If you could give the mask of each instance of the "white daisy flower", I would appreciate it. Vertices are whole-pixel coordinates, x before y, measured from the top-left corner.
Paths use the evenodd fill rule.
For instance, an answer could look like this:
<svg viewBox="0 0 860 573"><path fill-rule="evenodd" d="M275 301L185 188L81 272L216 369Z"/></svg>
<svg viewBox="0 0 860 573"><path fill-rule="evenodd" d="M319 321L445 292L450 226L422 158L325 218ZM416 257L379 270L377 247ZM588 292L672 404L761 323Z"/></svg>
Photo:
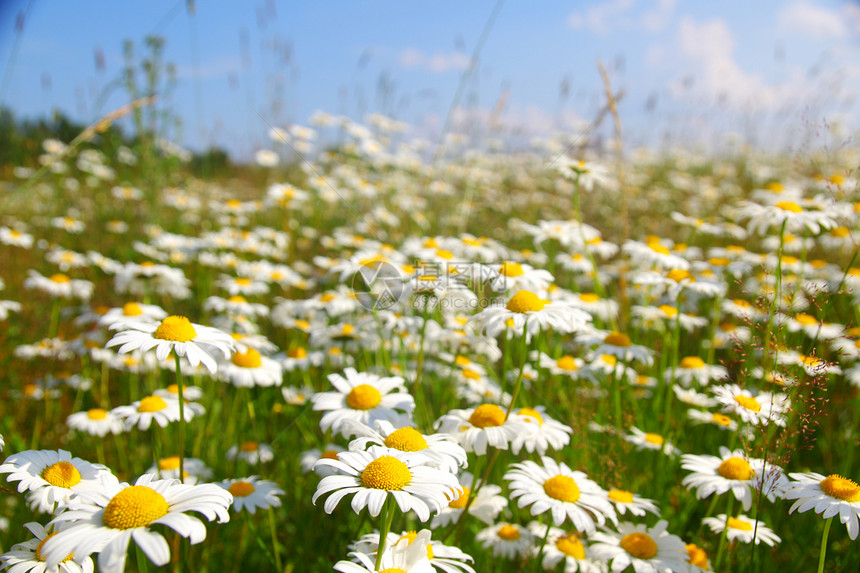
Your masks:
<svg viewBox="0 0 860 573"><path fill-rule="evenodd" d="M801 513L812 509L826 519L838 515L841 523L847 526L850 539L855 540L860 534L860 485L853 480L834 474L826 476L816 473L790 473L791 480L786 486L785 499L796 500L789 510L792 514L796 509Z"/></svg>
<svg viewBox="0 0 860 573"><path fill-rule="evenodd" d="M353 494L351 507L358 514L366 505L372 517L378 516L389 494L394 499L403 513L413 510L421 521L428 521L431 509L436 512L447 506L450 501L459 497L462 491L455 475L426 465L426 458L388 448L372 446L366 451L339 453L337 461L325 458L318 461L316 465L327 465L338 470L339 474L326 477L321 480L312 499L314 505L320 496L331 493L324 505L325 513L331 513L345 496Z"/></svg>
<svg viewBox="0 0 860 573"><path fill-rule="evenodd" d="M281 506L281 501L278 496L284 495L284 491L280 489L274 481L262 480L256 475L245 478L221 481L218 485L227 490L233 497L232 509L237 512L246 509L250 514L254 514L257 508L264 509Z"/></svg>
<svg viewBox="0 0 860 573"><path fill-rule="evenodd" d="M715 406L719 404L719 402L706 394L698 392L692 389L686 389L677 385L672 387L672 389L678 399L685 404L707 408Z"/></svg>
<svg viewBox="0 0 860 573"><path fill-rule="evenodd" d="M687 413L689 418L696 424L707 424L714 425L722 430L731 431L735 431L739 428L737 422L724 414L714 412L710 412L694 409L689 409Z"/></svg>
<svg viewBox="0 0 860 573"><path fill-rule="evenodd" d="M490 285L495 292L519 290L524 289L530 291L545 291L555 279L549 271L533 268L531 265L509 261L489 266L493 275Z"/></svg>
<svg viewBox="0 0 860 573"><path fill-rule="evenodd" d="M410 573L435 573L435 569L429 560L427 547L429 543L430 534L429 530L423 530L413 540L405 536L392 546L386 549L381 558L378 569L375 564L376 556L358 552L349 553L358 563L343 560L336 563L333 568L340 573L375 573L384 571Z"/></svg>
<svg viewBox="0 0 860 573"><path fill-rule="evenodd" d="M115 324L130 321L157 322L166 318L167 314L160 306L133 302L127 302L122 307L114 308L109 310L99 318L98 324L102 326L110 327Z"/></svg>
<svg viewBox="0 0 860 573"><path fill-rule="evenodd" d="M154 348L157 359L163 362L174 350L179 357L186 357L193 368L202 363L210 372L215 373L217 369L217 362L206 350L210 348L219 351L228 359L234 347L232 336L214 328L192 323L184 316L168 316L159 323L131 322L121 323L124 329L107 342L106 347L120 346L118 352L122 354L137 350L144 352Z"/></svg>
<svg viewBox="0 0 860 573"><path fill-rule="evenodd" d="M247 347L242 351L237 351L231 356L229 361L220 361L217 375L220 380L231 383L237 387L249 388L257 386L261 387L280 386L283 381L282 365L277 361L262 354L254 348Z"/></svg>
<svg viewBox="0 0 860 573"><path fill-rule="evenodd" d="M624 436L625 440L635 445L638 450L657 450L671 456L677 455L679 451L676 447L665 439L662 435L654 433L647 433L632 425L630 431L631 433Z"/></svg>
<svg viewBox="0 0 860 573"><path fill-rule="evenodd" d="M619 523L617 533L606 529L591 536L590 549L595 558L611 563L612 571L621 572L631 565L636 573L646 573L685 572L687 568L686 560L688 556L684 542L677 536L666 532L668 521L662 520L650 528L643 524L635 525L629 522Z"/></svg>
<svg viewBox="0 0 860 573"><path fill-rule="evenodd" d="M313 471L319 476L324 477L338 473L336 469L324 465L316 466L316 464L319 460L324 458L336 460L339 453L347 450L344 447L336 444L325 444L322 449L313 449L305 451L300 454L300 466L305 473Z"/></svg>
<svg viewBox="0 0 860 573"><path fill-rule="evenodd" d="M461 485L462 493L457 499L449 502L448 506L434 516L430 526L434 529L456 523L467 506L469 514L488 525L492 524L501 512L508 507L508 498L500 494L503 489L497 485L487 483L481 486L475 498L470 505L469 500L475 485L475 476L469 472L463 472L458 478Z"/></svg>
<svg viewBox="0 0 860 573"><path fill-rule="evenodd" d="M725 514L720 514L715 517L703 518L702 523L710 528L713 533L720 534L725 530L728 541L732 542L737 540L743 543L753 543L757 545L763 542L771 547L780 542L781 538L761 521L756 521L742 514L730 518Z"/></svg>
<svg viewBox="0 0 860 573"><path fill-rule="evenodd" d="M46 277L31 269L28 273L28 277L24 282L24 288L39 290L46 293L53 297L57 297L67 299L76 298L86 301L91 297L94 289L94 285L91 281L72 279L65 274L59 273L55 274L50 277Z"/></svg>
<svg viewBox="0 0 860 573"><path fill-rule="evenodd" d="M526 556L532 549L535 543L535 537L529 530L519 525L505 522L501 522L482 530L476 534L475 539L484 547L492 550L493 557L503 557L509 559L513 559Z"/></svg>
<svg viewBox="0 0 860 573"><path fill-rule="evenodd" d="M528 453L536 452L541 455L545 454L548 449L560 450L570 443L570 437L573 432L572 428L554 419L547 414L543 405L532 407L519 408L514 415L523 417L527 423L531 423L536 425L535 431L518 434L511 443L511 451L516 455L523 447Z"/></svg>
<svg viewBox="0 0 860 573"><path fill-rule="evenodd" d="M68 427L94 436L103 437L108 434L118 434L122 432L124 428L123 421L112 412L99 408L95 408L85 411L74 413L68 416L66 423Z"/></svg>
<svg viewBox="0 0 860 573"><path fill-rule="evenodd" d="M596 331L577 337L577 342L586 346L596 346L592 352L597 355L612 355L625 362L637 361L645 365L652 365L654 351L642 345L633 344L629 336L623 333L615 331L610 332L602 331Z"/></svg>
<svg viewBox="0 0 860 573"><path fill-rule="evenodd" d="M50 568L46 565L42 551L45 540L54 534L48 532L39 522L29 522L23 526L35 537L31 540L13 545L9 551L0 556L0 568L16 573L93 573L94 566L92 558L76 559L72 552L54 568Z"/></svg>
<svg viewBox="0 0 860 573"><path fill-rule="evenodd" d="M568 333L580 330L591 321L591 316L586 312L568 303L549 301L530 291L519 289L507 302L505 306L489 306L471 318L485 330L488 336L495 337L508 328L520 333L526 327L530 336L540 331L553 330Z"/></svg>
<svg viewBox="0 0 860 573"><path fill-rule="evenodd" d="M206 538L206 528L200 520L185 513L191 510L200 513L210 520L217 518L219 523L230 521L227 509L232 502L232 496L225 490L214 484L192 485L180 484L173 480L154 480L151 474L142 475L134 485L119 482L111 474L103 474L99 487L79 494L69 505L67 510L56 516L49 525L69 523L67 527L46 541L42 551L49 566L56 565L72 552L78 559L95 552L99 552L98 569L105 573L120 573L124 570L128 545L132 538L148 558L159 567L170 562L169 546L161 534L148 528L153 525L165 525L197 545Z"/></svg>
<svg viewBox="0 0 860 573"><path fill-rule="evenodd" d="M148 430L154 420L162 429L170 423L179 420L179 401L155 395L151 395L134 402L130 405L118 406L109 411L112 415L121 419L128 431L135 426L142 431ZM185 408L186 419L189 414L193 415L193 410Z"/></svg>
<svg viewBox="0 0 860 573"><path fill-rule="evenodd" d="M427 557L434 568L446 573L475 573L474 569L466 562L473 562L472 557L455 547L446 545L439 541L431 539L432 531L424 529L418 532L414 531L405 531L400 534L389 532L385 543L386 553L406 539L410 545L416 543L425 545ZM379 531L364 535L356 542L349 546L351 550L375 558L378 551Z"/></svg>
<svg viewBox="0 0 860 573"><path fill-rule="evenodd" d="M636 494L629 491L617 489L610 489L607 493L608 498L619 515L624 515L628 512L635 516L645 516L646 512L650 512L659 517L661 513L654 500L643 498Z"/></svg>
<svg viewBox="0 0 860 573"><path fill-rule="evenodd" d="M483 404L471 409L455 409L440 417L433 426L437 431L451 435L468 452L474 452L480 456L485 455L488 446L500 449L508 449L510 444L522 433L531 433L536 431L536 425L528 422L521 416L506 416L505 410L495 404Z"/></svg>
<svg viewBox="0 0 860 573"><path fill-rule="evenodd" d="M785 394L764 392L754 395L749 390L743 389L738 384L728 384L720 386L713 387L712 391L722 407L723 412L737 414L743 422L756 425L765 425L773 423L779 426L785 426L786 420L786 413L790 406L790 402Z"/></svg>
<svg viewBox="0 0 860 573"><path fill-rule="evenodd" d="M383 446L405 452L416 452L426 457L430 465L454 474L467 465L467 452L447 434L423 434L411 426L396 427L386 420L377 420L372 428L354 420L347 419L342 422L350 427L343 429L351 435L358 436L349 443L349 450L353 451L366 449L370 445Z"/></svg>
<svg viewBox="0 0 860 573"><path fill-rule="evenodd" d="M704 499L715 493L719 495L731 491L738 500L742 502L745 511L750 509L753 499L752 489L761 490L772 501L781 496L788 482L779 466L760 459L749 458L743 450L731 450L720 446L720 456L686 454L682 456L682 468L692 472L682 480L682 484L689 489L695 487L697 499Z"/></svg>
<svg viewBox="0 0 860 573"><path fill-rule="evenodd" d="M674 375L674 380L682 385L683 387L688 388L695 382L701 387L707 386L713 380L722 380L728 378L728 372L725 367L718 365L711 365L707 364L700 358L696 356L687 356L682 358L675 368L667 368L664 373L664 377L668 382Z"/></svg>
<svg viewBox="0 0 860 573"><path fill-rule="evenodd" d="M606 492L582 472L571 470L566 464L557 462L546 456L541 458L543 466L531 461L514 463L503 478L510 481L511 499L519 498L518 507L531 506L530 514L534 516L550 511L555 525L559 526L569 519L577 530L590 534L595 531L595 523L602 526L607 519L616 522L616 512L608 501Z"/></svg>
<svg viewBox="0 0 860 573"><path fill-rule="evenodd" d="M270 462L274 459L274 451L270 445L254 441L246 441L238 445L231 446L226 453L226 458L231 461L237 460L241 460L251 465Z"/></svg>
<svg viewBox="0 0 860 573"><path fill-rule="evenodd" d="M359 373L353 368L345 368L344 376L335 373L327 375L329 380L337 391L316 393L312 398L314 411L324 411L319 427L324 431L340 432L344 420L351 419L358 421L367 426L371 425L378 420L385 420L399 426L411 424L410 416L415 406L413 397L405 391L404 379L398 376L382 377L368 373Z"/></svg>
<svg viewBox="0 0 860 573"><path fill-rule="evenodd" d="M69 451L61 450L28 450L9 455L0 467L0 474L8 474L7 482L19 482L17 488L19 494L27 491L32 492L31 501L36 511L43 512L52 512L56 504L63 505L67 503L72 495L85 490L98 482L102 474L110 474L109 470L103 465L91 463L80 458L72 457Z"/></svg>
<svg viewBox="0 0 860 573"><path fill-rule="evenodd" d="M546 539L546 544L543 549L542 567L547 571L555 571L560 562L564 561L563 572L568 573L605 573L606 568L602 562L593 560L589 556L588 546L577 533L550 526L547 533L547 525L536 522L530 522L527 526L536 539Z"/></svg>

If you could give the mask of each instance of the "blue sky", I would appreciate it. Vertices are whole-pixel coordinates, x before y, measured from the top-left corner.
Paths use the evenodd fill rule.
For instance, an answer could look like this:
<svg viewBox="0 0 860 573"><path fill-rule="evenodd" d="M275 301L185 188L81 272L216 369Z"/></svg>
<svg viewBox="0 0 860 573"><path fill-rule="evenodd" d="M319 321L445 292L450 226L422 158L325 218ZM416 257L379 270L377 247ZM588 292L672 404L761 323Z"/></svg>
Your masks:
<svg viewBox="0 0 860 573"><path fill-rule="evenodd" d="M190 15L185 0L115 1L3 0L0 4L1 100L22 116L40 116L58 108L86 123L129 101L128 93L111 87L123 71L122 41L133 40L138 54L143 54L143 38L154 33L166 39L165 60L176 65L177 84L170 98L161 101L184 121L178 142L196 150L216 143L243 158L268 145L266 125L304 124L316 109L359 119L375 110L409 122L412 136L437 138L496 1L364 2L195 1L196 11ZM574 132L593 118L605 100L596 65L598 58L608 67L615 90L624 89L621 112L629 145L712 141L733 130L760 145L792 146L823 120L845 126L839 137L852 133L860 116L853 94L860 93L860 6L856 2L815 0L772 1L619 0L527 3L507 0L501 6L454 113L455 129L481 129L497 109L497 121L507 133L546 134L558 130ZM104 54L104 69L96 69L96 53ZM26 14L20 35L15 29L19 14Z"/></svg>

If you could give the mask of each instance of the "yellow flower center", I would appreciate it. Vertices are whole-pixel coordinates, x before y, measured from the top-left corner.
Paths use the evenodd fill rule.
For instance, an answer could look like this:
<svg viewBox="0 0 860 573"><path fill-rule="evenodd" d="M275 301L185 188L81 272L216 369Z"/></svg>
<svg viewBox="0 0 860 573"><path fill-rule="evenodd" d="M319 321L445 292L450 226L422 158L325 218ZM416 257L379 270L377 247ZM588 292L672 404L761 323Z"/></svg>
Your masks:
<svg viewBox="0 0 860 573"><path fill-rule="evenodd" d="M392 491L399 491L410 483L412 475L405 463L394 457L390 456L382 456L367 464L360 477L360 481L363 487L368 488Z"/></svg>
<svg viewBox="0 0 860 573"><path fill-rule="evenodd" d="M503 425L506 419L505 412L499 406L492 404L483 404L475 408L469 419L471 425L478 428L495 427Z"/></svg>
<svg viewBox="0 0 860 573"><path fill-rule="evenodd" d="M573 503L579 499L580 495L580 491L575 481L572 477L563 475L556 475L546 480L543 485L544 490L546 494L553 498L564 502Z"/></svg>
<svg viewBox="0 0 860 573"><path fill-rule="evenodd" d="M669 255L670 253L669 249L662 245L656 242L648 244L649 248L655 252L666 255Z"/></svg>
<svg viewBox="0 0 860 573"><path fill-rule="evenodd" d="M467 379L476 380L480 380L481 377L480 374L470 369L466 369L462 371L462 376Z"/></svg>
<svg viewBox="0 0 860 573"><path fill-rule="evenodd" d="M850 234L850 230L846 227L841 226L835 228L830 231L830 235L838 238L842 238L846 237Z"/></svg>
<svg viewBox="0 0 860 573"><path fill-rule="evenodd" d="M287 354L288 357L296 359L301 359L307 357L307 350L303 347L298 347L288 351Z"/></svg>
<svg viewBox="0 0 860 573"><path fill-rule="evenodd" d="M608 494L609 499L621 503L633 503L633 494L628 491L613 489L611 489Z"/></svg>
<svg viewBox="0 0 860 573"><path fill-rule="evenodd" d="M602 354L600 358L602 361L609 365L613 367L616 366L617 362L617 358L615 356L606 354Z"/></svg>
<svg viewBox="0 0 860 573"><path fill-rule="evenodd" d="M234 365L244 368L260 368L262 364L261 356L259 352L253 348L249 348L244 352L237 352L232 356L231 361Z"/></svg>
<svg viewBox="0 0 860 573"><path fill-rule="evenodd" d="M154 332L153 337L158 339L179 342L187 342L191 340L196 336L196 332L188 318L174 315L175 316L169 316L163 320Z"/></svg>
<svg viewBox="0 0 860 573"><path fill-rule="evenodd" d="M721 257L709 258L708 263L713 266L728 266L730 262L729 258Z"/></svg>
<svg viewBox="0 0 860 573"><path fill-rule="evenodd" d="M535 294L529 291L519 290L508 302L506 307L509 311L523 314L527 312L535 312L543 309L549 301L540 298Z"/></svg>
<svg viewBox="0 0 860 573"><path fill-rule="evenodd" d="M167 406L166 402L159 396L153 395L152 396L148 396L141 399L138 408L138 413L149 413L159 411L165 409Z"/></svg>
<svg viewBox="0 0 860 573"><path fill-rule="evenodd" d="M582 302L589 303L595 303L601 300L597 294L593 293L582 293L578 296Z"/></svg>
<svg viewBox="0 0 860 573"><path fill-rule="evenodd" d="M803 325L818 325L818 320L814 317L810 315L804 313L800 313L794 316L795 320Z"/></svg>
<svg viewBox="0 0 860 573"><path fill-rule="evenodd" d="M253 452L259 450L259 444L255 441L246 441L241 444L240 450L244 452Z"/></svg>
<svg viewBox="0 0 860 573"><path fill-rule="evenodd" d="M153 521L162 517L167 514L169 506L164 497L150 487L134 485L122 490L113 497L104 509L103 521L106 526L116 529L128 529L147 526Z"/></svg>
<svg viewBox="0 0 860 573"><path fill-rule="evenodd" d="M604 338L604 344L611 345L619 347L629 347L632 343L630 338L625 334L615 331L613 331Z"/></svg>
<svg viewBox="0 0 860 573"><path fill-rule="evenodd" d="M735 396L735 401L742 407L751 411L758 412L761 410L761 406L755 398L750 397L742 395Z"/></svg>
<svg viewBox="0 0 860 573"><path fill-rule="evenodd" d="M461 367L463 367L467 366L471 364L471 360L466 357L461 355L457 355L455 358L455 364Z"/></svg>
<svg viewBox="0 0 860 573"><path fill-rule="evenodd" d="M70 282L71 279L66 275L61 273L53 274L50 278L51 281L57 283L66 283Z"/></svg>
<svg viewBox="0 0 860 573"><path fill-rule="evenodd" d="M713 413L712 418L713 422L718 425L725 426L729 426L732 420L727 416L723 414L717 413Z"/></svg>
<svg viewBox="0 0 860 573"><path fill-rule="evenodd" d="M245 497L251 494L255 491L255 487L251 483L244 481L235 482L229 486L228 491L235 497Z"/></svg>
<svg viewBox="0 0 860 573"><path fill-rule="evenodd" d="M398 539L397 542L399 542L404 539L408 539L408 544L410 545L414 542L417 537L417 531L409 531ZM427 546L427 555L428 559L433 559L434 555L432 549L432 547L429 543ZM399 569L395 569L395 571L403 571ZM388 569L383 571L389 571Z"/></svg>
<svg viewBox="0 0 860 573"><path fill-rule="evenodd" d="M730 517L727 521L727 525L729 528L741 530L746 531L753 531L753 524L739 519Z"/></svg>
<svg viewBox="0 0 860 573"><path fill-rule="evenodd" d="M564 370L573 371L578 369L574 356L566 355L559 359L558 359L556 363L559 368Z"/></svg>
<svg viewBox="0 0 860 573"><path fill-rule="evenodd" d="M660 305L658 308L668 317L672 318L677 316L678 312L677 308L673 306L667 305Z"/></svg>
<svg viewBox="0 0 860 573"><path fill-rule="evenodd" d="M585 549L578 536L572 533L567 534L559 537L555 543L556 548L564 554L577 559L585 559L586 556Z"/></svg>
<svg viewBox="0 0 860 573"><path fill-rule="evenodd" d="M46 536L39 544L36 549L35 555L37 559L41 562L45 562L45 557L42 553L42 549L44 545L47 541L58 533L57 531ZM70 553L66 558L61 561L61 563L70 561L74 559L74 553Z"/></svg>
<svg viewBox="0 0 860 573"><path fill-rule="evenodd" d="M717 473L726 479L746 481L752 478L754 474L749 463L744 459L737 457L731 457L721 462L717 469Z"/></svg>
<svg viewBox="0 0 860 573"><path fill-rule="evenodd" d="M107 411L99 408L96 408L88 410L87 415L89 419L94 420L104 420L107 416Z"/></svg>
<svg viewBox="0 0 860 573"><path fill-rule="evenodd" d="M455 509L464 509L468 502L471 491L471 489L461 485L462 492L459 498L449 502L449 507Z"/></svg>
<svg viewBox="0 0 860 573"><path fill-rule="evenodd" d="M244 296L238 295L233 295L228 298L228 301L232 303L246 303L247 301Z"/></svg>
<svg viewBox="0 0 860 573"><path fill-rule="evenodd" d="M684 547L688 553L688 557L687 562L702 569L709 570L707 554L702 548L694 544L689 544Z"/></svg>
<svg viewBox="0 0 860 573"><path fill-rule="evenodd" d="M385 446L402 451L419 451L427 448L428 444L422 434L413 428L409 427L403 427L391 433L384 441Z"/></svg>
<svg viewBox="0 0 860 573"><path fill-rule="evenodd" d="M498 537L507 541L514 541L518 540L520 536L520 532L518 528L512 525L505 525L499 529L497 533Z"/></svg>
<svg viewBox="0 0 860 573"><path fill-rule="evenodd" d="M674 269L666 272L666 278L675 282L679 283L683 280L688 279L693 280L693 275L689 271L680 269Z"/></svg>
<svg viewBox="0 0 860 573"><path fill-rule="evenodd" d="M436 255L441 258L446 260L450 260L454 258L454 254L450 251L448 250L440 249L436 251Z"/></svg>
<svg viewBox="0 0 860 573"><path fill-rule="evenodd" d="M520 415L529 417L534 418L538 421L538 425L541 426L543 425L543 420L542 416L538 411L527 407L519 409L517 413Z"/></svg>
<svg viewBox="0 0 860 573"><path fill-rule="evenodd" d="M658 446L662 446L664 443L664 439L661 435L653 433L645 433L645 441Z"/></svg>
<svg viewBox="0 0 860 573"><path fill-rule="evenodd" d="M837 474L832 474L820 482L820 487L823 492L832 497L852 503L860 501L860 486L852 480L841 476Z"/></svg>
<svg viewBox="0 0 860 573"><path fill-rule="evenodd" d="M369 410L376 407L381 402L382 396L380 392L375 388L367 384L362 384L353 388L346 397L346 402L349 407L356 410Z"/></svg>
<svg viewBox="0 0 860 573"><path fill-rule="evenodd" d="M41 477L53 486L65 488L70 488L81 482L81 476L78 470L72 463L61 461L53 464L45 468L41 473Z"/></svg>
<svg viewBox="0 0 860 573"><path fill-rule="evenodd" d="M680 367L686 369L701 369L705 367L705 362L701 358L693 356L688 356L683 358L680 362Z"/></svg>
<svg viewBox="0 0 860 573"><path fill-rule="evenodd" d="M658 549L656 542L647 534L637 532L626 535L621 539L620 544L621 548L634 557L640 559L650 559L657 555Z"/></svg>
<svg viewBox="0 0 860 573"><path fill-rule="evenodd" d="M242 286L249 286L251 283L251 279L243 277L238 277L234 279L235 284Z"/></svg>
<svg viewBox="0 0 860 573"><path fill-rule="evenodd" d="M522 267L519 263L513 262L506 262L501 264L499 271L500 274L506 276L511 277L515 277L520 276L524 274Z"/></svg>
<svg viewBox="0 0 860 573"><path fill-rule="evenodd" d="M140 316L143 312L139 304L135 302L131 302L123 304L123 315L128 316Z"/></svg>
<svg viewBox="0 0 860 573"><path fill-rule="evenodd" d="M160 459L158 463L159 470L166 471L175 470L179 468L179 464L180 460L179 456L172 456Z"/></svg>
<svg viewBox="0 0 860 573"><path fill-rule="evenodd" d="M790 201L779 201L775 206L780 209L787 212L800 213L804 211L797 203Z"/></svg>

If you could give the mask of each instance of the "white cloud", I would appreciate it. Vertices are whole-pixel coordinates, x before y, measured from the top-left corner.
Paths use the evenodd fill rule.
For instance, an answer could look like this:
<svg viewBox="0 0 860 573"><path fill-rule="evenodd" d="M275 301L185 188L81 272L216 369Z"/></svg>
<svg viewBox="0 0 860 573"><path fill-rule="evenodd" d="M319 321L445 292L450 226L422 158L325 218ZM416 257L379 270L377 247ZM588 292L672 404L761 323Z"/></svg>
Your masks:
<svg viewBox="0 0 860 573"><path fill-rule="evenodd" d="M399 62L401 66L408 69L421 68L428 70L434 73L442 73L466 69L470 65L471 59L466 55L460 52L446 53L436 53L428 55L417 49L408 48L402 51L399 57Z"/></svg>
<svg viewBox="0 0 860 573"><path fill-rule="evenodd" d="M574 29L585 29L597 34L604 34L617 29L643 29L650 32L655 32L665 28L673 14L677 0L621 0L611 0L594 4L582 13L573 13L568 18L568 25Z"/></svg>
<svg viewBox="0 0 860 573"><path fill-rule="evenodd" d="M841 38L845 36L847 32L843 16L851 16L851 6L846 7L842 14L824 7L811 4L805 0L800 0L789 5L778 15L778 28L780 32L795 35L800 35L820 39Z"/></svg>

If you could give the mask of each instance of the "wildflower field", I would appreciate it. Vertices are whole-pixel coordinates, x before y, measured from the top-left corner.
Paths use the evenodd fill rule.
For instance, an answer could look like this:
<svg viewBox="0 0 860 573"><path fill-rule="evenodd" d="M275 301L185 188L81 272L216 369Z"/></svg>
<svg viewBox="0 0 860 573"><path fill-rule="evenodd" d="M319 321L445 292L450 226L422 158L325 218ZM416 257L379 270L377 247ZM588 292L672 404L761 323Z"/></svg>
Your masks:
<svg viewBox="0 0 860 573"><path fill-rule="evenodd" d="M766 155L741 146L715 157L677 151L601 155L564 139L542 139L529 148L510 152L451 136L436 150L402 136L403 124L379 115L362 124L319 112L310 126L272 131L272 149L258 153L257 166L209 178L193 176L180 149L152 141L138 147L106 146L100 124L71 141L46 140L5 180L0 200L0 363L2 367L0 568L12 572L149 571L554 572L857 571L860 567L860 403L860 354L857 149L849 146L791 156Z"/></svg>

